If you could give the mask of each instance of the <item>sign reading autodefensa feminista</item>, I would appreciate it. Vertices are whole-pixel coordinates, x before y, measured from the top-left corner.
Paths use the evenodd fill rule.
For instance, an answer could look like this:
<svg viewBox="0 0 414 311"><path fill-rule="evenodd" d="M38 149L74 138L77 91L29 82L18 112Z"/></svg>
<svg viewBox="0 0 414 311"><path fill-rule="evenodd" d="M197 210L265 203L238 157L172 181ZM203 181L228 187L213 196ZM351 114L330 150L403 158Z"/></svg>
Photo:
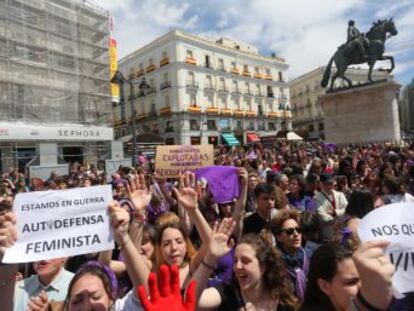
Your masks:
<svg viewBox="0 0 414 311"><path fill-rule="evenodd" d="M11 263L29 262L102 251L114 248L113 232L111 227L107 210L112 197L111 185L63 190L30 192L18 194L15 199L13 209L17 217L18 239L15 245L6 251L2 262Z"/></svg>
<svg viewBox="0 0 414 311"><path fill-rule="evenodd" d="M180 172L191 171L201 167L210 166L214 164L213 153L213 145L169 145L165 146L157 146L155 163L157 172L162 176L167 177L177 177Z"/></svg>

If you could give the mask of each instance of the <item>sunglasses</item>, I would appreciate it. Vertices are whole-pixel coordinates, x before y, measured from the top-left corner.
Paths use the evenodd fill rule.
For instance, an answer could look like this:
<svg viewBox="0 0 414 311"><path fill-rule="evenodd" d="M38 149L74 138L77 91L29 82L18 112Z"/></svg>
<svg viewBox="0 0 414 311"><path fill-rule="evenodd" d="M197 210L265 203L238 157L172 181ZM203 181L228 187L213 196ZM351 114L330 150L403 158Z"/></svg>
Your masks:
<svg viewBox="0 0 414 311"><path fill-rule="evenodd" d="M291 234L292 236L295 231L296 231L297 234L301 234L302 233L302 229L299 227L294 227L290 228L282 229L281 228L280 233L284 233L283 232L290 236Z"/></svg>

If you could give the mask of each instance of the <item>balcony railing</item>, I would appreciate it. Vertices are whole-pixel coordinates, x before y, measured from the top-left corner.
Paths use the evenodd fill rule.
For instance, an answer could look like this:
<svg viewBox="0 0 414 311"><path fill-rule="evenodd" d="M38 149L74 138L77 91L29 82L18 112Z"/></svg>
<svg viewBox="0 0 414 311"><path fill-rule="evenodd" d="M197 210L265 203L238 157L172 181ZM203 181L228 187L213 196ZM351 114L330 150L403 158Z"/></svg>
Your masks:
<svg viewBox="0 0 414 311"><path fill-rule="evenodd" d="M259 73L255 73L254 76L254 78L261 79L263 79L263 75Z"/></svg>
<svg viewBox="0 0 414 311"><path fill-rule="evenodd" d="M230 71L230 73L238 75L240 75L240 70L237 68L231 68Z"/></svg>
<svg viewBox="0 0 414 311"><path fill-rule="evenodd" d="M251 77L251 73L248 71L243 71L242 74L244 76Z"/></svg>
<svg viewBox="0 0 414 311"><path fill-rule="evenodd" d="M265 77L266 80L273 80L273 76L270 74L266 74Z"/></svg>
<svg viewBox="0 0 414 311"><path fill-rule="evenodd" d="M161 91L163 89L169 88L171 87L171 83L170 81L166 81L162 83L161 83L160 87Z"/></svg>
<svg viewBox="0 0 414 311"><path fill-rule="evenodd" d="M248 110L248 112L247 110L245 114L247 115L245 116L254 117L256 116L256 112L252 111L253 110Z"/></svg>
<svg viewBox="0 0 414 311"><path fill-rule="evenodd" d="M244 110L234 110L233 115L236 116L244 116L245 113Z"/></svg>
<svg viewBox="0 0 414 311"><path fill-rule="evenodd" d="M141 120L146 118L147 117L146 113L142 113L137 116L137 120Z"/></svg>
<svg viewBox="0 0 414 311"><path fill-rule="evenodd" d="M144 69L141 69L137 71L136 74L136 78L137 78L144 75L145 71L144 73Z"/></svg>
<svg viewBox="0 0 414 311"><path fill-rule="evenodd" d="M185 60L185 63L192 65L197 65L197 62L195 58L193 57L191 57L187 56Z"/></svg>
<svg viewBox="0 0 414 311"><path fill-rule="evenodd" d="M169 64L169 58L167 57L165 58L163 58L160 62L160 67L164 66L168 64Z"/></svg>
<svg viewBox="0 0 414 311"><path fill-rule="evenodd" d="M219 86L218 92L224 93L228 93L229 91L225 86L221 86L220 88Z"/></svg>
<svg viewBox="0 0 414 311"><path fill-rule="evenodd" d="M249 96L249 97L253 96L253 92L249 90L248 90L244 92L244 96Z"/></svg>
<svg viewBox="0 0 414 311"><path fill-rule="evenodd" d="M221 109L221 114L224 115L232 115L232 113L231 109Z"/></svg>
<svg viewBox="0 0 414 311"><path fill-rule="evenodd" d="M214 89L212 85L206 85L204 88L204 90L209 91L213 91Z"/></svg>
<svg viewBox="0 0 414 311"><path fill-rule="evenodd" d="M162 115L171 113L171 107L169 106L167 106L160 109L160 114Z"/></svg>
<svg viewBox="0 0 414 311"><path fill-rule="evenodd" d="M212 107L208 107L210 108L207 108L205 112L209 114L218 114L218 110L219 112L218 108Z"/></svg>
<svg viewBox="0 0 414 311"><path fill-rule="evenodd" d="M233 88L231 92L233 94L237 95L241 95L241 90L238 88Z"/></svg>
<svg viewBox="0 0 414 311"><path fill-rule="evenodd" d="M278 118L279 117L279 113L277 112L269 112L268 115L269 118Z"/></svg>
<svg viewBox="0 0 414 311"><path fill-rule="evenodd" d="M157 67L153 64L149 65L146 69L146 73L148 73L154 71L156 68Z"/></svg>
<svg viewBox="0 0 414 311"><path fill-rule="evenodd" d="M198 83L194 81L187 81L186 84L187 87L190 88L198 88Z"/></svg>
<svg viewBox="0 0 414 311"><path fill-rule="evenodd" d="M188 108L188 112L193 113L200 113L202 112L201 107L197 106L191 106Z"/></svg>

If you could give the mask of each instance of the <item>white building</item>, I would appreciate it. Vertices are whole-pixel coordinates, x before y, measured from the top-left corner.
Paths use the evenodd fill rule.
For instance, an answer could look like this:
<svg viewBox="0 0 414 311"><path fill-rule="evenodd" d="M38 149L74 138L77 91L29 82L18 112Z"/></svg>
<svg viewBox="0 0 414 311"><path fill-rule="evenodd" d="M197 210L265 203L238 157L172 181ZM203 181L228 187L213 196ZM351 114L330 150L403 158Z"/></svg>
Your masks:
<svg viewBox="0 0 414 311"><path fill-rule="evenodd" d="M233 143L235 138L242 143L257 140L263 133L275 135L282 127L288 127L291 118L288 101L287 72L288 65L284 59L276 56L269 57L260 55L255 47L247 44L227 39L214 40L200 37L178 30L174 30L164 35L120 60L119 69L127 77L137 82L134 88L133 100L138 133L149 132L157 133L164 138L167 144L202 144ZM115 137L126 137L131 135L131 99L128 84L125 88L126 106L114 107ZM145 92L139 91L139 83L143 77L151 88Z"/></svg>

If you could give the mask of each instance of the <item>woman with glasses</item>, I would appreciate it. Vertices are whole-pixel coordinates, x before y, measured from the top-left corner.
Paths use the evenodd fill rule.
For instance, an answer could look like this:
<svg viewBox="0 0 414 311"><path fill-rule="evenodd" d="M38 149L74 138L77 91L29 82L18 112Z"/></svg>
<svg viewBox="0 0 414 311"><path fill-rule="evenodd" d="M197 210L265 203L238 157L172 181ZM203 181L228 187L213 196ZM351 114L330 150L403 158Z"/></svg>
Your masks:
<svg viewBox="0 0 414 311"><path fill-rule="evenodd" d="M302 232L300 224L300 215L298 211L294 210L290 210L279 213L271 222L271 230L276 240L278 248L281 250L283 259L287 265L289 274L294 284L295 292L299 299L303 300L306 284L306 278L309 266L309 260L304 249L302 247Z"/></svg>

